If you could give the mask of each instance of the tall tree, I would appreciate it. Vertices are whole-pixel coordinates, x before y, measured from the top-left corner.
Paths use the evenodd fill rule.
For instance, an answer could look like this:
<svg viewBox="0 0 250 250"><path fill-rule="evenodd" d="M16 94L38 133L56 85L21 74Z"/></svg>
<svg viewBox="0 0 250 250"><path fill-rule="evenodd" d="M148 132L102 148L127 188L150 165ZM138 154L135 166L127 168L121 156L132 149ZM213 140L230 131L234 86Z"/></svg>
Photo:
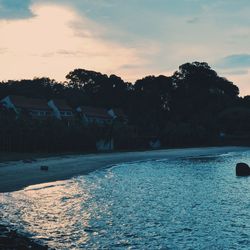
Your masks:
<svg viewBox="0 0 250 250"><path fill-rule="evenodd" d="M173 110L175 114L181 116L183 120L186 118L190 119L194 116L200 115L209 116L209 114L214 115L220 111L224 108L229 106L233 104L238 98L239 90L233 83L222 77L218 76L216 72L210 68L210 66L206 63L195 62L191 63L187 63L180 66L178 71L176 71L172 77L173 83L176 89L173 96L174 104Z"/></svg>
<svg viewBox="0 0 250 250"><path fill-rule="evenodd" d="M114 75L108 76L104 74L98 72L81 69L75 69L69 73L66 77L68 81L68 86L71 88L76 89L85 93L90 97L92 101L92 105L102 106L109 107L118 107L122 106L125 100L126 94L129 84L124 82L121 78Z"/></svg>
<svg viewBox="0 0 250 250"><path fill-rule="evenodd" d="M171 78L161 75L157 77L153 76L148 76L135 82L134 89L130 104L130 113L134 123L138 125L139 128L143 128L147 130L152 133L156 133L162 126L166 121L167 114L170 110L171 106L171 97L173 89Z"/></svg>

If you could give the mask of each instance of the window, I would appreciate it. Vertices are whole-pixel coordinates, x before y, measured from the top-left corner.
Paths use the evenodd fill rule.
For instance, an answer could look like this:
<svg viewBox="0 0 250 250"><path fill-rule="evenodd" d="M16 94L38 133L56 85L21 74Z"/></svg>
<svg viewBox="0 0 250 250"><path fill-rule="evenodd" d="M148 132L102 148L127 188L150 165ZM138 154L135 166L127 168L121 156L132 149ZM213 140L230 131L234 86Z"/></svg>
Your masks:
<svg viewBox="0 0 250 250"><path fill-rule="evenodd" d="M44 111L40 111L39 114L41 116L45 116L46 112Z"/></svg>

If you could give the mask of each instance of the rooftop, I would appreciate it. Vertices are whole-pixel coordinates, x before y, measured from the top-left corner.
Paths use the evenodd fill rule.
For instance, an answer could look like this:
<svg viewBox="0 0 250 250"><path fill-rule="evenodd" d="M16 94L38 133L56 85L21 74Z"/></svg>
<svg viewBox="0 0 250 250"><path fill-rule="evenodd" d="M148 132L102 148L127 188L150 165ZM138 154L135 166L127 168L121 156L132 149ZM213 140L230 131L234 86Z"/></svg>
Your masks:
<svg viewBox="0 0 250 250"><path fill-rule="evenodd" d="M30 98L22 96L10 95L12 96L9 96L12 102L17 108L30 109L48 110L50 110L49 105L48 107L47 101L46 99L34 98Z"/></svg>
<svg viewBox="0 0 250 250"><path fill-rule="evenodd" d="M88 116L97 117L105 119L112 119L111 116L110 116L105 108L92 107L86 106L85 106L78 107L81 109L81 113L82 113Z"/></svg>
<svg viewBox="0 0 250 250"><path fill-rule="evenodd" d="M56 106L59 110L70 111L72 111L72 108L67 104L66 100L60 99L53 99L53 101Z"/></svg>

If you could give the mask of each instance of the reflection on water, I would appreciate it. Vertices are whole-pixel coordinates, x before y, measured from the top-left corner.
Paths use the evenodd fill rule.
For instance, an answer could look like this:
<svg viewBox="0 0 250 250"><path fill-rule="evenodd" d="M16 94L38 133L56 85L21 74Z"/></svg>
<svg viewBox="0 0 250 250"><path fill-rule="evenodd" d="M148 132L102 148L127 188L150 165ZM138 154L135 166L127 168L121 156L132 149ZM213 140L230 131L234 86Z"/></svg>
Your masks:
<svg viewBox="0 0 250 250"><path fill-rule="evenodd" d="M57 182L52 185L45 184L33 186L24 191L7 194L1 205L3 209L7 209L6 213L3 214L3 219L10 220L16 227L24 232L30 232L32 236L39 240L51 241L49 246L56 247L60 246L64 247L82 244L87 243L88 235L82 228L89 228L89 223L90 215L88 209L82 209L82 203L85 203L89 198L88 192L78 187L78 182L68 181L70 182ZM58 242L54 245L54 240Z"/></svg>
<svg viewBox="0 0 250 250"><path fill-rule="evenodd" d="M125 164L77 178L71 180L42 185L33 186L23 191L4 195L1 205L0 215L3 219L16 225L18 229L30 234L33 238L40 239L56 249L79 249L83 248L92 249L196 249L249 249L250 243L250 178L239 178L235 177L234 167L237 161L245 161L250 163L250 151L234 154L185 158L178 160L164 160Z"/></svg>

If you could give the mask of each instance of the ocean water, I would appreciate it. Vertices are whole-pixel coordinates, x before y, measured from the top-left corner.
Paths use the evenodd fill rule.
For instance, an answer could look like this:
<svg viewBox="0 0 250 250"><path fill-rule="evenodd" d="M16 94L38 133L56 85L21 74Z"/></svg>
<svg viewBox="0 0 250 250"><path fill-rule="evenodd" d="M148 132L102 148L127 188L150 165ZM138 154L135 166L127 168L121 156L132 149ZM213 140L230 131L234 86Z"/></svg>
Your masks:
<svg viewBox="0 0 250 250"><path fill-rule="evenodd" d="M56 249L250 249L250 177L235 177L235 164L241 161L250 163L250 151L217 155L212 155L177 159L139 162L120 165L69 180L40 185L32 186L22 191L4 194L1 198L0 213L1 220L11 224L23 233Z"/></svg>

